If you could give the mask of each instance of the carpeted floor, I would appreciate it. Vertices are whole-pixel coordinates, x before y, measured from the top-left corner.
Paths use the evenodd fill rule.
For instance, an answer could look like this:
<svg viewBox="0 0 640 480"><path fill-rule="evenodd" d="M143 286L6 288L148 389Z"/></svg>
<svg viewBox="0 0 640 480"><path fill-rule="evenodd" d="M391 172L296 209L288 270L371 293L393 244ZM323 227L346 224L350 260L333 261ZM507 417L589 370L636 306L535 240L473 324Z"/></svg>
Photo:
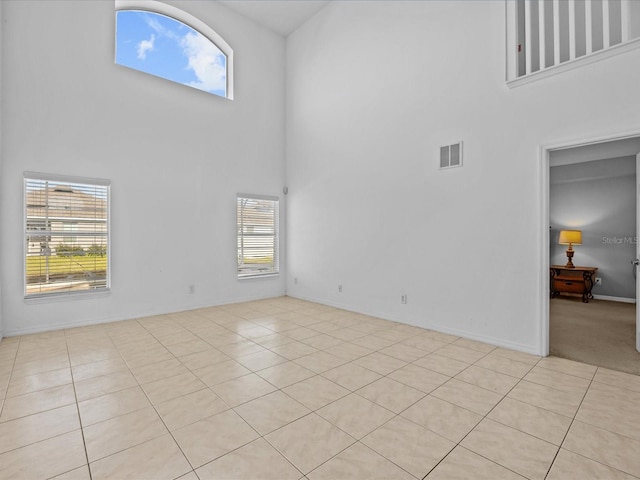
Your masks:
<svg viewBox="0 0 640 480"><path fill-rule="evenodd" d="M579 297L561 296L550 300L550 355L556 356L633 374L640 375L640 355L635 348L635 304L597 300L592 300L588 303L583 303Z"/></svg>

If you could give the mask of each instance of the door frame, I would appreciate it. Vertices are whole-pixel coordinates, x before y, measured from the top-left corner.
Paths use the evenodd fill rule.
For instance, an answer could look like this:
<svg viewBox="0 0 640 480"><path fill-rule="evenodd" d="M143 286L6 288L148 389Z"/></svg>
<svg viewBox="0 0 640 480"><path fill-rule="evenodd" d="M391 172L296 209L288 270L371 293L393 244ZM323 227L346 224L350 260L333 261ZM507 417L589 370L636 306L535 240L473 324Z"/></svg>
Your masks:
<svg viewBox="0 0 640 480"><path fill-rule="evenodd" d="M549 199L550 191L550 160L549 155L551 151L568 149L627 139L636 137L640 137L640 130L636 130L618 133L614 133L602 136L592 136L539 145L538 152L540 171L541 199L540 205L539 224L540 260L541 270L539 274L540 309L540 355L549 356L550 286L550 277L549 273L550 263L549 229L550 225ZM638 299L636 299L636 342L640 337L638 328L640 324L638 320L640 313L638 306ZM640 184L640 171L636 170L636 184ZM636 233L640 232L640 225L636 224ZM640 202L640 200L636 195L636 203ZM636 214L640 215L640 208Z"/></svg>
<svg viewBox="0 0 640 480"><path fill-rule="evenodd" d="M637 278L638 272L638 259L640 259L640 246L638 243L640 236L640 174L638 173L640 170L640 151L636 155L636 232L636 254L634 262L634 276L636 279L636 331L635 339L636 341L635 345L636 349L640 354L640 312L637 304L640 297L640 283Z"/></svg>

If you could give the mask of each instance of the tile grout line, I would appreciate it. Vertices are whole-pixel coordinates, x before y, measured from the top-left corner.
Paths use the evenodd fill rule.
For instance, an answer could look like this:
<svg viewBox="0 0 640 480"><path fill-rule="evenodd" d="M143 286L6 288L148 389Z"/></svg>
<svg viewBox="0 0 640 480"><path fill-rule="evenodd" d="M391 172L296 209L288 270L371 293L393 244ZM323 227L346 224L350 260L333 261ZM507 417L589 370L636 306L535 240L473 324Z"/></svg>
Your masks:
<svg viewBox="0 0 640 480"><path fill-rule="evenodd" d="M411 364L413 363L409 362L407 364L394 370L386 375L382 376L381 377L381 378L385 378L389 375L395 371L405 367L406 366ZM251 400L249 400L248 402L244 402L243 404L240 405L243 405L259 398L261 398L269 394L266 394ZM289 424L294 422L295 420L291 420L293 421L286 423L288 424L283 425L277 429L275 430L277 430L284 427ZM404 340L400 340L392 344L393 345L399 344L404 341L406 340L406 339ZM243 338L246 338L248 342L249 341L257 344L257 342L253 342L253 339L245 337ZM251 370L251 372L259 375L259 373L257 373L261 370ZM342 365L348 364L354 361L356 359L349 361L348 360ZM282 389L278 388L275 384L274 386L277 390L275 391L282 391ZM394 418L400 415L395 413L396 412L390 412L394 414ZM316 373L315 376L319 376L318 375L322 376L323 371L322 373ZM235 407L229 407L234 411L237 415L237 412L235 412ZM371 352L372 353L380 353L378 349L377 351ZM337 340L341 340L344 343L349 343L351 342L345 341L343 341L340 339ZM322 349L318 351L320 351L327 353L324 351L327 349ZM330 422L328 423L330 423L337 428L340 428ZM330 404L333 403L339 400L340 399L338 399L333 402L328 403ZM176 357L177 360L180 361L180 357ZM429 352L427 352L423 357L429 354ZM310 411L309 413L315 413L315 411ZM361 443L360 440L355 439L357 440L355 441ZM194 332L192 331L187 328L192 334ZM207 343L209 343L205 340L200 337L199 337ZM348 394L354 393L358 393L350 391L351 392ZM243 335L241 333L237 333L241 336ZM324 333L320 332L319 335L321 335ZM267 348L267 350L271 351L271 349ZM261 439L265 437L261 435ZM281 392L283 393L288 396L285 392ZM386 409L386 407L379 406L381 407ZM455 342L455 340L453 341L449 343L451 343ZM265 367L265 369L267 368L272 368L270 367ZM370 382L368 385L374 382ZM363 398L360 394L357 394ZM306 415L305 415L299 418L302 418ZM341 452L339 452L335 455L337 455ZM329 459L326 460L329 461L332 457ZM273 333L279 333L277 332L273 331L275 332ZM217 348L213 346L211 346L214 348ZM396 358L394 357L390 356L392 357L390 358ZM289 361L292 361L288 359L286 359ZM233 332L231 333L235 333L237 332ZM383 456L383 458L387 458L385 457ZM269 380L266 381L269 383L271 383L267 381ZM298 420L300 419L298 418L298 419L295 419ZM195 334L196 336L198 335L196 334ZM285 334L284 334L285 336L287 335ZM293 339L294 341L296 340L294 339ZM263 370L265 370L264 369L260 369ZM294 401L296 400L294 399L293 399ZM391 420L390 418L389 422ZM258 434L260 433L258 432L257 432ZM387 460L391 461L388 459L387 459ZM333 337L336 338L338 337ZM384 337L379 337L382 338ZM382 354L385 355L387 354ZM357 357L360 358L362 357ZM340 367L335 367L338 368ZM327 377L322 377L325 378ZM376 381L378 380L373 380ZM334 383L336 382L331 382ZM343 398L345 397L340 397ZM242 447L237 447L240 448ZM369 448L371 447L366 447ZM255 323L254 321L253 323ZM268 328L267 326L266 328ZM289 338L291 338L290 336ZM385 348L387 348L386 346ZM275 353L274 351L273 353ZM175 355L173 356L175 357ZM365 354L364 356L366 356ZM420 358L422 358L421 356ZM398 360L400 360L399 358ZM365 366L364 368L366 368ZM331 370L330 368L329 370ZM377 373L376 371L375 373ZM237 378L239 378L238 376ZM328 378L327 380L329 380ZM303 379L302 381L304 381ZM402 383L401 381L400 383ZM273 393L272 391L271 393ZM290 396L289 398L291 398ZM424 398L423 396L422 398ZM378 405L377 403L376 405ZM310 414L306 414L308 415ZM349 448L348 446L347 448ZM228 453L230 453L229 451ZM400 468L402 468L401 466ZM486 354L485 355L486 357ZM214 393L215 395L215 392ZM374 403L375 405L375 402Z"/></svg>
<svg viewBox="0 0 640 480"><path fill-rule="evenodd" d="M237 407L232 407L227 403L217 394L212 390L212 388L205 384L208 389L218 398L225 403L229 410L233 411L242 421L258 435L258 438L250 441L231 450L220 456L213 459L197 468L201 468L221 458L254 442L258 439L262 439L263 440L273 448L281 454L282 458L286 461L294 468L301 473L306 479L306 475L301 472L289 459L266 439L266 435L263 435L259 432L250 424L244 419L240 413L236 412L235 408L246 404L254 400L256 400L272 393L274 393L278 391L290 398L288 395L275 385L271 384L272 383L265 379L262 379L273 386L273 387L277 389L272 392L268 393L260 396L236 406ZM311 414L315 412L311 411L310 412L297 419L291 421L275 430L273 431L279 430L277 429L282 428L299 419ZM257 374L257 371L256 371L249 369L251 373L244 375L239 376L241 377L237 377L235 378L239 378L252 374ZM199 337L200 338L204 341L210 345L215 349L219 351L216 347L210 344L206 340ZM248 337L242 337L253 343L254 343L258 344L252 340L247 338ZM237 361L234 357L228 357L232 360ZM198 477L197 473L194 467L193 471ZM210 418L218 414L216 414L206 418ZM182 452L182 449L179 444L178 445ZM193 467L193 466L189 460L190 465ZM271 351L270 349L266 349L267 351ZM179 362L180 360L177 356L176 358L177 358ZM190 371L191 371L187 366L186 368ZM222 353L226 355L224 352L220 352ZM239 334L237 334L241 336L243 335ZM235 333L237 332L233 332L231 333ZM271 367L267 367L265 368L269 368ZM226 382L222 382L220 383L224 383ZM220 412L218 413L222 413L224 412ZM178 443L177 440L176 443ZM258 325L261 326L263 325ZM227 327L222 327L225 328ZM268 327L263 327L266 328ZM276 333L278 332L273 332ZM268 432L271 433L273 432ZM184 456L184 451L183 454ZM186 459L186 454L185 457ZM260 376L258 375L261 378Z"/></svg>
<svg viewBox="0 0 640 480"><path fill-rule="evenodd" d="M180 451L192 469L191 471L197 476L196 467L194 467L190 460L188 458L183 449L180 445L178 441L176 439L172 431L169 429L164 420L158 411L155 404L154 404L148 396L147 393L139 382L137 378L133 372L131 372L138 383L139 386L145 395L149 402L156 412L156 413L178 447ZM250 428L255 431L258 436L266 441L271 445L266 438L262 435L252 426L239 414L235 411L235 407L232 407L213 391L211 387L203 382L204 385L206 386L201 389L197 391L206 390L204 389L211 391L218 398L228 407L227 411L231 410L232 411ZM202 467L223 457L228 454L233 452L255 441L256 439L246 442L248 443L239 446L212 460L204 464L197 467L198 468L202 468ZM175 356L170 350L169 352L170 354L184 366L186 367L189 372L193 374L193 372L187 367L183 364L179 357ZM217 347L216 347L212 345L204 339L203 340L201 337L197 337L204 341L218 351ZM249 372L251 373L244 375L239 376L241 377L235 377L237 378L241 378L242 376L246 376L257 372L253 371ZM290 459L286 458L283 454L283 458L285 458L293 467L297 469L289 460ZM210 418L224 412L219 412L217 413L205 418ZM194 425L192 423L179 428L184 428L190 425ZM154 336L158 342L162 344L163 343ZM261 398L266 395L269 395L267 394L266 394L256 398ZM190 333L194 333L193 332L187 329ZM197 376L195 377L199 379L199 381L203 381L197 377ZM242 405L249 402L244 402L243 404L239 404ZM230 359L234 360L235 361L236 360L230 357ZM142 327L146 329L142 324ZM153 335L150 331L149 333ZM232 332L230 333L234 333L236 332ZM181 397L177 397L175 398L179 398ZM276 388L278 387L273 386ZM279 391L279 388L278 390L275 391ZM225 352L220 352L223 353ZM172 377L167 377L170 378ZM223 383L225 382L220 382ZM193 393L195 392L190 392ZM169 401L171 400L166 400ZM196 423L198 422L193 422ZM142 442L145 443L147 442Z"/></svg>
<svg viewBox="0 0 640 480"><path fill-rule="evenodd" d="M93 478L91 469L88 457L88 453L82 420L80 413L79 404L76 389L76 387L73 375L73 370L71 362L71 356L69 351L69 347L67 339L67 331L65 328L64 332L64 336L66 349L69 362L69 370L71 378L71 383L73 387L75 403L76 410L78 417L78 421L80 428L80 433L81 433L87 469L89 473L89 479L91 480Z"/></svg>
<svg viewBox="0 0 640 480"><path fill-rule="evenodd" d="M468 436L472 433L483 420L487 419L489 415L508 395L523 379L526 373L519 381L515 383L513 387L511 387L493 407L474 425L468 433L464 435L462 439L458 442L457 442L455 446L437 463L423 478L424 479L441 463L458 447L463 448L493 463L514 473L525 478L524 476L508 467L505 466L497 462L463 446L461 444L464 440ZM476 363L484 358L496 349L489 352L472 364L470 365L460 372L458 374L465 370ZM531 366L527 373L529 372L539 363L540 359L536 362L536 364L531 365ZM526 432L521 432L520 430L513 428L517 431L526 434ZM451 377L452 380L455 377ZM450 404L451 402L446 401ZM464 408L463 406L459 408ZM475 411L471 413L476 413ZM506 426L512 428L512 427ZM481 388L483 387L478 387ZM442 400L445 401L447 400ZM536 438L538 437L533 437Z"/></svg>
<svg viewBox="0 0 640 480"><path fill-rule="evenodd" d="M585 392L572 418L571 417L571 422L557 450L544 478L546 479L548 476L566 439L578 413L590 389L598 367L597 366L592 378L589 382L588 386L585 390Z"/></svg>
<svg viewBox="0 0 640 480"><path fill-rule="evenodd" d="M380 405L375 402L373 402L360 394L356 392L362 388L363 388L384 378L388 378L393 381L396 381L396 380L393 379L388 376L395 372L410 365L414 365L414 363L412 362L405 362L407 364L393 370L385 375L382 375L380 378L368 383L368 384L364 385L356 390L356 391L351 391L349 388L345 389L349 391L349 393L344 396L337 399L331 402L330 402L322 407L320 408L324 408L329 405L336 403L346 397L352 394L355 394L366 400L370 401L375 405L385 409L386 410L394 414L394 416L380 425L370 432L368 432L365 436L361 437L364 438L376 430L384 426L385 425L398 417L400 417L411 422L415 424L412 420L411 420L405 417L401 416L401 413L405 411L409 408L428 396L436 389L440 387L438 387L434 388L431 392L427 393L419 399L414 402L410 405L408 406L399 413L394 412L381 405ZM374 449L373 449L362 442L362 439L354 439L357 441L352 444L348 446L344 449L328 459L316 468L317 469L318 468L322 465L326 463L344 451L352 446L356 443L359 443L376 453L378 455L395 465L399 468L406 472L410 475L415 476L396 463L392 460L388 458L384 455ZM436 352L438 350L454 343L457 339L456 339L444 346L437 349L437 350L425 353L425 355L424 355L418 359L414 360L416 361L429 355ZM316 410L312 412L315 413L325 420L329 422L329 423L345 433L350 436L352 435L343 430L337 425L336 425L331 422L330 422L319 414L318 415ZM379 353L381 354L404 362L404 360L398 359L397 357L393 357L389 355L381 353L379 348L378 350L375 350L371 353ZM427 428L423 427L420 425L416 424L417 425L422 427L436 435L446 440L450 440L436 432L433 432ZM405 340L401 340L390 345L386 347L382 347L382 349L387 348L394 345L400 344L404 341L406 341L406 338ZM317 374L330 381L333 383L335 383L340 386L339 384L328 378L321 374L327 372L323 372L318 374ZM492 352L486 352L478 361L490 354ZM397 381L397 382L405 386L412 388L415 388L408 385L405 384L405 383ZM448 377L450 378L442 384L440 386L445 384L455 377L456 376L452 377ZM458 374L465 370L475 364L470 364L466 367L460 372ZM352 360L343 365L345 365L353 363L356 359ZM361 367L366 369L375 373L379 374L379 373L372 370L365 368L367 367ZM448 454L437 463L439 464ZM444 374L442 374L438 372L434 372L442 375ZM329 371L334 369L330 369L326 371ZM429 474L431 470L427 473L427 475ZM339 367L341 366L337 367L335 368L341 368ZM417 389L415 389L419 391L421 390ZM358 357L358 358L362 358L363 357ZM384 337L380 337L378 338L382 338ZM483 353L485 352L481 352L479 353ZM419 368L423 368L425 367L421 367ZM483 387L479 387L477 388L481 388ZM449 403L451 402L446 402Z"/></svg>
<svg viewBox="0 0 640 480"><path fill-rule="evenodd" d="M344 433L355 440L356 441L352 443L343 449L327 459L308 473L310 473L321 467L323 465L342 453L343 452L357 443L361 444L365 447L376 453L378 455L397 466L397 467L403 469L401 470L406 471L405 469L396 464L392 461L369 447L365 444L361 442L361 439L358 439L354 437L350 434L342 429L338 426L331 422L326 419L316 412L320 409L312 410L308 409L310 410L310 412L296 419L292 420L281 426L269 433L270 434L287 426L303 418L312 414L315 414L331 425ZM356 393L356 391L351 391L350 389L346 389L349 393L337 399L330 402L322 407L320 408L324 408L327 406L335 403L352 394L355 394L363 398L361 395ZM262 436L261 434L261 438L262 438L266 441L274 448L290 463L297 469L286 456L285 454L278 449L275 445L271 444L268 439L265 439L266 435ZM318 376L319 376L339 386L341 386L329 378L323 376L322 374L334 369L330 369L320 373L314 372L316 374L312 377L308 377L311 378ZM362 356L350 361L347 361L343 364L334 368L340 368L340 367L351 363L359 358L361 358L368 355L372 353L380 353L379 350L375 350L368 354ZM377 427L378 428L392 420L392 419L397 417L400 415L393 412L391 411L382 406L375 403L375 402L371 402L375 405L385 409L389 411L394 414L394 417L390 418L388 421ZM368 385L383 378L386 378L387 376L395 371L405 367L407 365L403 365L403 366L396 369L389 373L389 374L382 376L378 379L373 381L362 387L360 388L363 388ZM291 397L285 392L281 389L274 385L274 387L275 387L279 389L275 391L279 391L288 397L295 401L299 403L295 398ZM325 349L320 349L317 351L327 353ZM303 382L309 379L304 379L299 382L295 382L294 384ZM240 405L243 405L257 399L257 398L255 399L251 400ZM402 340L393 344L392 345L398 344L402 342ZM254 373L258 374L259 371L251 371ZM351 342L345 341L342 342L345 343L349 343ZM258 397L259 398L261 398L269 394ZM235 413L235 407L231 407L234 411ZM368 370L370 370L365 367L361 367ZM307 474L303 474L305 478ZM408 366L411 363L407 363ZM272 368L270 367L267 367L264 369L268 368ZM369 400L365 398L365 400L371 401ZM290 384L286 387L291 386ZM371 433L370 431L367 435ZM331 348L333 347L329 347L327 348ZM390 358L394 358L396 357L392 357ZM377 373L379 372L375 372L373 373ZM299 339L298 342L300 342ZM294 363L296 363L295 360ZM333 337L336 338L338 337ZM293 360L288 360L291 361ZM270 392L273 393L275 392ZM425 397L420 397L423 398Z"/></svg>
<svg viewBox="0 0 640 480"><path fill-rule="evenodd" d="M404 409L399 413L394 412L390 410L385 407L374 402L371 402L375 405L385 409L389 411L394 414L394 416L385 422L384 422L380 425L370 432L369 432L364 436L360 439L354 439L357 441L352 444L348 446L344 449L328 459L313 470L310 473L314 471L318 468L331 460L347 449L352 447L355 443L359 443L363 445L365 447L376 453L378 455L395 465L399 468L406 472L410 475L415 477L415 476L396 463L392 460L388 458L384 455L378 452L374 449L368 446L362 442L362 438L364 438L370 434L398 417L400 417L411 422L415 424L413 421L405 417L401 416L401 413L405 411L409 408L417 403L431 394L431 392L427 393L415 402L410 405ZM362 387L360 388L363 388L383 378L390 378L389 375L409 365L414 365L414 363L412 362L406 362L406 365L404 365L392 371L387 374L382 376L378 379L373 381ZM351 394L355 394L366 400L371 401L365 397L357 393L357 389L356 391L351 391L348 389L350 393L341 398L337 399L322 407L323 408L327 406L337 402L341 400L347 396ZM440 460L425 476L426 477L432 470L436 468L438 464L442 462L449 454L450 453L455 449L464 438L459 442L441 459ZM457 339L434 351L429 352L424 355L418 359L416 359L416 361L429 355L432 353L434 353L438 350L454 343ZM416 425L420 426L430 432L446 440L450 441L450 440L436 432L433 432L427 428L417 424ZM484 358L492 352L495 348L490 351L485 353L486 352L479 352L485 354L475 362L477 362ZM336 425L331 422L328 422L332 425L345 433L350 436L351 436L349 433L343 430L337 425ZM463 371L464 371L473 365L475 365L475 363L474 364L470 364L462 370L455 375L457 375ZM447 383L452 379L456 376L452 377L448 377L450 378L441 385L443 385ZM401 343L406 340L401 340L391 345L396 345ZM507 468L489 459L486 459L504 468ZM397 382L402 384L411 388L415 388L401 382ZM405 361L389 355L386 355L401 361ZM379 349L375 351L371 353L381 353ZM322 417L325 421L329 421L323 417L320 415L321 419ZM479 388L483 388L476 385L473 385ZM348 362L348 364L352 362L356 360L352 360L351 362ZM436 387L432 392L436 389L440 387ZM503 397L504 398L506 397L506 393ZM331 381L333 380L331 380L327 378L327 380ZM316 411L312 412L317 414ZM530 369L534 367L532 365ZM323 375L321 374L317 374L321 376ZM389 348L387 347L382 347L385 348ZM467 347L463 347L461 348L465 348ZM379 372L375 372L373 373L377 373ZM440 372L436 372L434 373L438 373ZM447 403L451 403L449 402L447 401ZM322 376L325 378L327 377ZM416 390L420 391L419 389ZM385 355L387 354L382 354ZM335 367L338 368L340 367ZM365 368L367 367L362 367ZM425 367L420 367L423 368ZM444 375L447 376L449 375ZM395 379L390 379L393 380ZM464 407L459 407L462 408ZM471 412L474 413L476 412ZM465 447L460 447L463 448Z"/></svg>
<svg viewBox="0 0 640 480"><path fill-rule="evenodd" d="M123 357L123 360L129 369L129 371L136 381L138 387L142 392L152 408L153 408L156 414L169 434L187 463L191 467L191 471L198 477L194 467L191 463L180 444L176 439L173 433L166 424L166 423L159 411L157 409L155 404L151 400L148 395L146 391L143 387L138 378L133 372L128 362ZM148 331L146 327L136 320L137 323L146 331L150 334L161 344L163 344L152 333ZM135 446L141 445L148 442L161 437L155 437L154 439L147 440ZM172 352L167 349L168 352L184 366L180 361ZM107 458L121 452L116 452L103 458ZM186 475L191 472L187 472L179 476ZM211 389L205 383L206 389ZM119 350L114 342L114 346ZM186 366L188 371L193 374ZM156 362L161 364L162 362ZM166 378L172 378L171 376ZM173 400L171 399L166 401ZM200 390L204 390L204 388ZM129 447L127 448L133 448ZM153 382L148 382L151 383ZM175 397L178 398L180 397ZM226 406L226 401L225 404ZM149 407L144 407L147 408Z"/></svg>
<svg viewBox="0 0 640 480"><path fill-rule="evenodd" d="M576 418L592 385L595 381L595 377L598 371L601 367L597 366L593 376L584 394L576 411L571 420L571 423L565 434L552 463L545 477L546 478L550 472L551 468L557 457L557 456L561 449L575 421L579 421ZM566 450L575 454L604 466L619 471L623 471L618 468L608 465L600 461L572 451L570 450ZM605 428L593 425L587 423L587 425L604 430L611 433L631 439L631 438ZM622 472L628 475L631 475L626 472Z"/></svg>
<svg viewBox="0 0 640 480"><path fill-rule="evenodd" d="M2 405L0 408L0 419L4 411L5 406L10 384L13 376L18 355L22 341L23 336L19 336L18 345L15 352L11 369L4 394L3 395L3 400Z"/></svg>
<svg viewBox="0 0 640 480"><path fill-rule="evenodd" d="M377 406L386 410L395 415L389 419L369 432L359 439L352 436L352 435L333 423L328 420L321 415L317 413L318 409L309 413L314 413L324 420L331 424L333 426L338 429L352 438L354 438L355 442L349 445L326 460L309 472L307 473L311 473L323 465L336 457L346 450L350 448L357 443L359 443L376 454L383 458L415 478L415 476L389 458L362 442L362 439L393 420L399 417L404 419L413 423L411 420L401 416L402 412L398 413L392 411L387 408L372 401L361 395L356 391L367 386L384 378L388 378L388 376L397 371L409 365L413 365L413 362L405 362L407 364L393 370L385 375L383 375L379 378L359 388L355 391L351 391L350 389L346 388L349 393L337 399L330 402L322 407L320 408L324 408L337 402L352 394L355 394ZM420 398L401 411L405 411L413 405L414 405L426 397L430 395L431 391ZM316 376L320 376L333 383L339 386L342 386L321 374L326 372L321 373L317 373ZM405 360L398 359L389 355L382 354L379 349L372 352L373 353L379 353L381 354L397 360L403 361ZM303 416L284 425L273 431L276 431L300 419L305 417ZM433 432L425 427L421 427L446 440L449 440L436 432ZM344 364L342 366L353 363L356 359L369 355L368 354L361 357L359 357ZM388 346L396 345L401 343L406 340L401 340ZM415 388L401 382L397 382L403 385L411 388ZM429 352L419 358L422 358L434 352ZM361 367L366 369L375 373L380 374L372 370L367 369L366 367ZM447 381L442 384L446 383L454 377L450 377ZM487 352L482 358L491 352ZM285 453L278 451L284 456ZM448 345L456 341L454 340L448 344ZM438 462L439 464L445 457ZM384 349L389 347L383 347ZM335 368L341 368L339 366ZM330 369L326 371L334 370ZM396 380L389 378L392 380L394 381ZM438 371L434 373L439 373ZM281 392L285 393L286 396L286 392ZM273 447L278 449L275 446ZM415 389L419 391L419 389ZM306 416L310 414L304 415ZM382 338L384 337L379 337ZM443 348L445 347L440 347ZM320 350L323 351L325 350ZM469 365L470 366L473 364ZM301 382L296 382L299 383ZM344 388L346 387L341 387ZM427 474L428 475L429 471Z"/></svg>
<svg viewBox="0 0 640 480"><path fill-rule="evenodd" d="M130 365L122 355L118 347L109 333L105 331L105 333L127 367L128 371L135 380L137 385L145 396L158 417L162 422L168 433L172 434L157 410L140 383L138 379L131 369ZM94 461L99 461L113 456L135 447L156 439L161 437L155 437L135 445L130 446L100 458ZM143 409L138 409L131 412L129 412L109 418L91 425L91 426L108 421L114 418L121 417L130 413L138 412ZM87 464L91 479L92 477L92 473L91 464L88 460L88 452L86 448L86 442L85 444L85 454L87 457ZM178 443L172 435L174 441L189 464L191 466ZM78 406L78 413L80 418L83 440L84 442L84 429L80 415ZM98 398L101 396L107 395L125 390L127 388L108 393L94 398ZM187 475L190 472L187 472L181 475ZM75 391L75 381L74 383L74 393ZM78 405L77 399L76 397L76 405ZM193 467L191 471L195 472ZM137 320L135 320L138 324Z"/></svg>
<svg viewBox="0 0 640 480"><path fill-rule="evenodd" d="M545 475L545 479L547 477L559 453L562 448L562 445L568 434L574 422L582 404L592 385L595 380L596 373L600 367L596 367L596 371L594 373L592 377L589 381L589 384L585 390L579 405L576 410L576 411L572 417L566 417L571 419L571 423L564 434L563 439L557 447L557 450L552 461L551 462L547 471ZM542 360L548 357L541 357L529 370L529 372L536 366L555 373L565 374L586 380L584 377L580 377L576 375L569 374L569 373L553 369L549 369L539 365ZM524 380L525 374L503 397L501 401L496 404L483 418L474 428L475 429L480 422L486 418L488 418L488 415L505 399L508 395L520 382ZM588 457L583 457L601 464L610 468L614 468L595 460ZM533 381L532 383L554 389L554 390L558 390L558 389L543 384L539 384ZM533 437L551 444L555 446L557 445L552 444L546 440L540 438L530 434L529 435ZM504 425L510 428L514 428L514 430L527 434L527 433L515 428L508 425ZM461 443L473 430L473 429L459 442ZM550 411L542 407L535 407L548 411ZM499 465L498 463L490 459L487 459ZM527 404L532 405L527 402L522 402ZM481 456L483 456L475 452L473 452ZM508 468L502 465L500 465L505 468ZM463 449L465 447L460 445ZM513 473L517 473L520 475L517 471ZM483 458L487 458L484 455ZM496 423L501 423L500 421ZM610 430L604 429L608 431ZM529 381L531 380L526 380Z"/></svg>

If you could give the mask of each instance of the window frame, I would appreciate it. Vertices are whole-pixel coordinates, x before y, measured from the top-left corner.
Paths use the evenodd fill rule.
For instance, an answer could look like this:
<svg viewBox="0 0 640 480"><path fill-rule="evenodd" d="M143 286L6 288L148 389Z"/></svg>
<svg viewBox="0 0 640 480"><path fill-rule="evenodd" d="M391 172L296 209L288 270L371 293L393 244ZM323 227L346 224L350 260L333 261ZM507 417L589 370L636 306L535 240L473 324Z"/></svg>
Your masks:
<svg viewBox="0 0 640 480"><path fill-rule="evenodd" d="M276 196L238 193L236 196L235 209L236 207L236 274L238 280L242 280L254 278L261 278L277 276L280 274L280 198ZM239 202L244 199L249 200L267 201L275 203L274 208L273 231L273 240L274 244L273 251L273 266L270 270L261 272L257 269L249 272L241 272L239 245L244 237L243 233L241 238L239 207Z"/></svg>
<svg viewBox="0 0 640 480"><path fill-rule="evenodd" d="M111 264L111 180L103 179L25 171L23 175L23 208L22 212L23 222L23 253L22 257L23 267L23 295L26 302L32 301L57 299L70 299L80 297L85 298L89 296L102 296L111 292L111 279L112 275ZM28 190L27 185L29 181L38 181L61 182L72 185L104 187L106 195L106 232L104 236L106 243L106 267L105 286L80 290L68 290L53 292L47 292L27 293L27 258L29 251L29 232L27 228L29 223L28 212ZM48 238L47 242L51 242L51 228L47 229L46 220L44 233L49 231L49 235L41 235ZM50 243L48 248L52 249ZM50 220L48 225L52 224Z"/></svg>
<svg viewBox="0 0 640 480"><path fill-rule="evenodd" d="M178 21L197 31L211 41L226 57L226 96L216 95L221 98L234 99L234 86L233 75L234 69L233 50L230 46L219 34L203 21L192 15L176 7L154 0L115 0L115 12L126 10L146 11L152 13L163 15Z"/></svg>

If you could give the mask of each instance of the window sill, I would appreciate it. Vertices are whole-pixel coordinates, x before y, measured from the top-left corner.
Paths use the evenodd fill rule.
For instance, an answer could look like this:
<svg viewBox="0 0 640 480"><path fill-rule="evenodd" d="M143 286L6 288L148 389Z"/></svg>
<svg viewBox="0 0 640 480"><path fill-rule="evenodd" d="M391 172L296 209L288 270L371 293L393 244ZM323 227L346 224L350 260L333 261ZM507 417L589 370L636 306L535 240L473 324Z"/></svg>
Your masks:
<svg viewBox="0 0 640 480"><path fill-rule="evenodd" d="M584 56L553 66L510 80L506 81L508 88L514 88L531 83L591 64L595 63L614 56L635 50L640 48L640 37L627 42Z"/></svg>
<svg viewBox="0 0 640 480"><path fill-rule="evenodd" d="M241 276L237 277L238 280L248 280L266 278L270 278L279 277L279 273L269 273L265 274L260 274Z"/></svg>
<svg viewBox="0 0 640 480"><path fill-rule="evenodd" d="M111 293L111 289L102 289L98 291L91 291L62 294L50 294L32 295L23 298L26 304L38 304L53 303L69 301L74 301L91 299L108 297Z"/></svg>

